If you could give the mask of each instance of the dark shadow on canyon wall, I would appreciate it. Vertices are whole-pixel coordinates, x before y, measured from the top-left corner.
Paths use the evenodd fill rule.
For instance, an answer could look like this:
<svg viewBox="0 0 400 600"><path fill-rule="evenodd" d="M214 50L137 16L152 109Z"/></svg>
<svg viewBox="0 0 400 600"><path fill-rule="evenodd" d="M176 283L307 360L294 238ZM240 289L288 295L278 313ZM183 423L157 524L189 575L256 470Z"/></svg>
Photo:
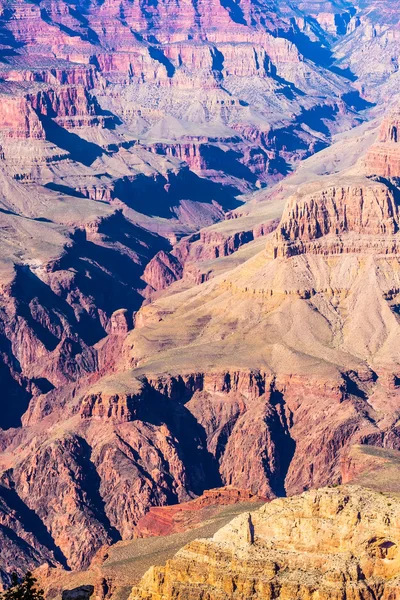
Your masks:
<svg viewBox="0 0 400 600"><path fill-rule="evenodd" d="M175 217L174 208L178 208L182 200L189 200L204 205L211 205L214 200L225 210L230 210L241 205L241 202L236 199L238 192L237 188L222 185L200 177L188 169L183 169L176 173L172 173L165 177L160 175L152 179L143 175L133 178L126 177L117 181L114 190L114 196L123 201L126 205L143 214L150 216L156 216L164 218L171 218Z"/></svg>

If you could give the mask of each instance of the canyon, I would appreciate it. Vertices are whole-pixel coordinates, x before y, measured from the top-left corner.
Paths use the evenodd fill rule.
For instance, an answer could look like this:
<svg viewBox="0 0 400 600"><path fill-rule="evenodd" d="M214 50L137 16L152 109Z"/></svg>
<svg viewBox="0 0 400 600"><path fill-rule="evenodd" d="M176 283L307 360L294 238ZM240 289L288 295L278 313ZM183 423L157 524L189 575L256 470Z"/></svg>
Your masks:
<svg viewBox="0 0 400 600"><path fill-rule="evenodd" d="M205 532L213 541L190 543L173 561L146 574L142 583L129 577L124 583L123 598L185 598L192 593L187 575L204 588L198 599L249 598L276 588L290 595L290 582L279 579L289 542L283 524L276 561L262 539L277 507L307 513L311 504L319 505L315 519L326 519L346 500L345 539L353 535L353 516L370 501L379 511L385 511L377 490L326 488L349 481L365 467L355 448L367 446L400 451L398 412L400 397L400 169L399 22L394 3L338 0L308 3L233 1L83 2L13 0L0 6L0 380L2 387L0 423L0 582L7 587L12 573L38 569L50 598L56 598L54 581L95 583L98 599L111 597L115 580L98 571L106 553L159 536L181 535L205 523L208 513L227 529ZM333 554L327 589L340 579L345 596L352 585L360 599L370 577L388 600L394 598L380 543L371 542L362 556L345 565ZM238 571L237 579L218 577L260 550L271 571L268 582ZM230 526L218 521L220 507L261 501L269 503ZM327 550L316 547L300 597L309 598ZM372 539L390 535L378 518L367 517ZM210 565L207 581L198 565L203 555ZM237 528L237 549L230 543L231 528ZM257 545L249 538L254 516ZM316 538L313 530L296 552Z"/></svg>

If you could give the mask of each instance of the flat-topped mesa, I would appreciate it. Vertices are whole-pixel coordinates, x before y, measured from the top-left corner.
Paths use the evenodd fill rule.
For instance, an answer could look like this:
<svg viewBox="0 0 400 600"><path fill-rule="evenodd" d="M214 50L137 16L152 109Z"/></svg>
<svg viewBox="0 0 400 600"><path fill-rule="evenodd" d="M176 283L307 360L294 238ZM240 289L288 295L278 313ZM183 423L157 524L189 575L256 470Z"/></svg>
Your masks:
<svg viewBox="0 0 400 600"><path fill-rule="evenodd" d="M399 222L400 218L398 201L393 191L383 183L372 181L366 181L352 184L335 184L314 191L302 190L288 201L280 224L274 236L267 246L267 253L274 257L288 257L301 254L342 254L346 253L371 254L396 254L400 252Z"/></svg>
<svg viewBox="0 0 400 600"><path fill-rule="evenodd" d="M243 513L217 532L213 538L195 540L184 547L163 567L152 567L144 576L138 586L133 588L129 600L168 600L189 598L193 600L255 600L261 598L293 598L307 600L317 594L321 600L372 600L377 597L387 600L398 598L400 587L399 569L400 559L399 547L400 541L399 529L396 524L400 515L399 501L356 486L342 488L314 490L295 497L278 499L251 513Z"/></svg>

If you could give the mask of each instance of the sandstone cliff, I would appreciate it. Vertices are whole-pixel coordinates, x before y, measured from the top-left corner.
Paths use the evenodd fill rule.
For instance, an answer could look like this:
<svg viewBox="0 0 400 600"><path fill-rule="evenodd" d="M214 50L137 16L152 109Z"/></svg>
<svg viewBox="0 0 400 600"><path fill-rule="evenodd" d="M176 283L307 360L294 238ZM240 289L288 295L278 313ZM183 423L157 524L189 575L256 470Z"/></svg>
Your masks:
<svg viewBox="0 0 400 600"><path fill-rule="evenodd" d="M399 533L397 523L400 508L398 500L357 487L344 487L308 492L298 497L276 500L255 512L242 514L216 533L212 539L199 539L187 545L162 567L152 567L131 594L130 600L180 599L207 600L277 598L291 598L308 599L314 596L330 599L393 599L399 595Z"/></svg>

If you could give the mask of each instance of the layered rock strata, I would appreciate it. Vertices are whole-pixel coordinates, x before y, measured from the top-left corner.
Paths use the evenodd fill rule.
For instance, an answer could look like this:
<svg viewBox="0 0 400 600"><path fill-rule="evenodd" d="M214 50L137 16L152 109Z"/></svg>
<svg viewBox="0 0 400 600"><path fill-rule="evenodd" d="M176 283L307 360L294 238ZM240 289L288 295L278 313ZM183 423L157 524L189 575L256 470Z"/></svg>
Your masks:
<svg viewBox="0 0 400 600"><path fill-rule="evenodd" d="M387 149L382 161L363 156L371 137L367 126L346 137L344 132L367 118L368 100L381 101L390 88L378 78L369 91L356 44L382 47L382 64L395 78L396 33L388 2L381 3L381 12L335 2L257 7L251 2L210 4L160 2L156 5L66 3L61 0L31 4L14 0L1 11L0 104L0 356L0 382L5 392L0 413L1 535L6 547L0 558L1 579L6 583L15 567L20 573L41 563L77 569L85 568L101 545L130 539L150 508L189 500L211 487L233 484L269 498L340 480L340 460L354 442L398 447L399 356L397 343L399 302L397 166L389 155L396 146L396 117L383 125L377 144ZM323 152L283 183L272 187L304 158L327 146L340 131L342 143L328 155ZM344 60L352 53L357 80ZM259 235L267 235L266 250L257 245ZM342 53L343 64L335 64L333 52ZM365 157L362 168L353 158Z"/></svg>
<svg viewBox="0 0 400 600"><path fill-rule="evenodd" d="M395 598L399 592L399 532L396 524L399 510L398 500L357 487L337 488L308 492L298 497L276 500L255 512L242 514L215 534L212 539L198 539L180 550L164 567L153 567L144 576L139 586L134 588L130 596L130 600L181 599L190 597L194 600L227 600L231 598L247 600L263 597L308 599L314 595L324 598L362 599Z"/></svg>

